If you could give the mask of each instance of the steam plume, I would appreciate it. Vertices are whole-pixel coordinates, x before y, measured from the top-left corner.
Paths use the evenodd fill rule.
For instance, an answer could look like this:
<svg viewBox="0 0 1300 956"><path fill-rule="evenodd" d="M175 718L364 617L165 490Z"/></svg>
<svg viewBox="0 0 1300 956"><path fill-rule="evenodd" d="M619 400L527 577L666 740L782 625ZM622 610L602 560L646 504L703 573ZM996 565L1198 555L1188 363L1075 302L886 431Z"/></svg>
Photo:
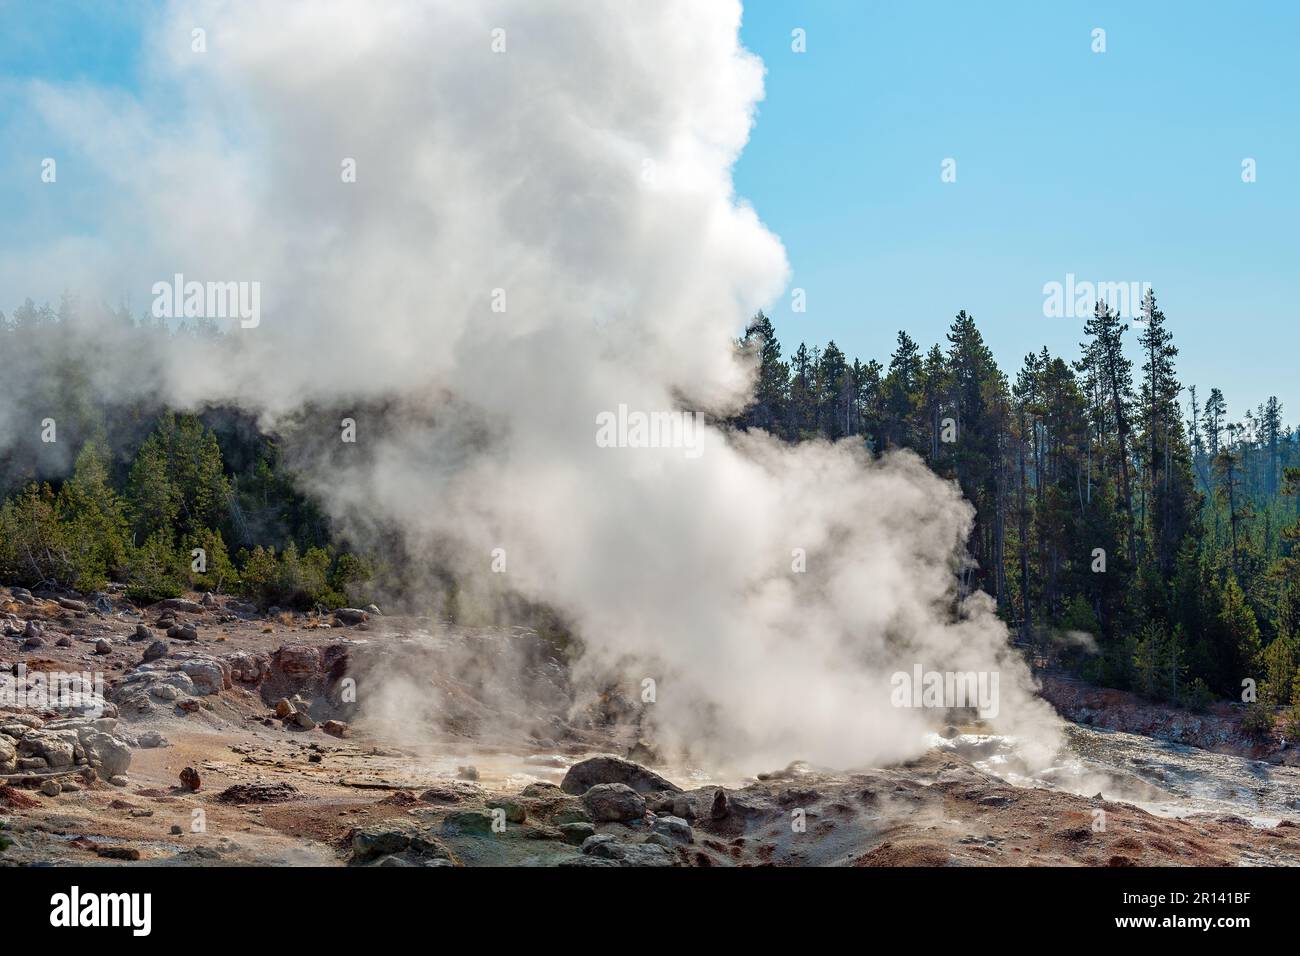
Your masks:
<svg viewBox="0 0 1300 956"><path fill-rule="evenodd" d="M299 448L306 479L337 519L355 532L399 525L412 563L450 550L464 579L489 581L493 549L504 549L509 588L556 606L572 620L586 649L578 676L620 672L632 697L647 677L657 682L650 718L660 738L748 766L800 758L852 766L918 754L928 714L891 706L889 677L895 670L1001 670L1001 723L1050 743L1056 720L1036 698L985 598L957 602L954 573L973 514L956 489L906 453L875 461L850 443L786 446L766 436L702 428L696 458L677 448L601 448L595 441L597 415L619 408L728 414L744 406L754 369L732 344L746 318L781 292L789 276L782 246L733 190L730 169L747 139L762 92L762 64L738 44L739 2L354 2L318 0L298 3L175 3L145 43L152 69L140 94L34 84L26 92L46 135L82 160L99 185L93 239L43 245L4 279L53 274L90 292L148 302L153 284L173 277L261 282L261 324L232 330L222 345L159 360L156 383L167 400L187 407L229 402L257 412L269 428L307 407L386 407L384 417L359 415L356 445ZM193 53L193 29L205 29L207 53ZM806 572L791 570L796 548L806 553ZM340 173L354 159L356 182Z"/></svg>

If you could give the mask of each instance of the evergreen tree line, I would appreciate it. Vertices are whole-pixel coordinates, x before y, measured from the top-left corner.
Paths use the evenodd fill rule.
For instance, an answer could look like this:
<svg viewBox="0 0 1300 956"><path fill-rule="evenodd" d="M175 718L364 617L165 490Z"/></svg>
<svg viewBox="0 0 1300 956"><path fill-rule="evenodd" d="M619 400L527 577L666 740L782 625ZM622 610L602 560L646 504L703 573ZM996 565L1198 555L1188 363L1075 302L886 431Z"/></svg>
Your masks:
<svg viewBox="0 0 1300 956"><path fill-rule="evenodd" d="M861 440L875 453L910 448L939 474L957 481L976 512L962 588L986 590L1028 651L1094 681L1197 707L1217 697L1241 699L1244 679L1258 683L1261 727L1277 707L1300 707L1300 438L1275 398L1233 419L1222 391L1182 385L1176 371L1177 346L1153 294L1147 294L1128 353L1129 325L1102 302L1087 322L1077 359L1031 352L1012 378L999 369L971 315L958 313L943 343L924 351L903 331L887 362L850 360L833 342L784 356L771 320L759 313L738 344L756 354L758 372L752 404L733 425L766 430L788 440ZM10 439L0 458L0 583L94 591L116 580L137 600L150 601L195 589L242 593L261 605L305 608L359 603L401 589L401 563L354 552L296 484L277 440L236 409L211 408L198 415L175 414L145 388L107 387L100 371L122 359L68 348L82 326L111 331L112 347L134 356L158 355L146 338L218 335L214 328L132 320L127 309L83 311L66 295L57 310L26 301L9 320L0 312L0 353L11 358L0 384L0 425ZM57 420L58 441L44 444L40 423ZM457 582L446 580L444 609L458 604Z"/></svg>
<svg viewBox="0 0 1300 956"><path fill-rule="evenodd" d="M965 589L981 588L996 598L999 612L1031 654L1100 683L1199 708L1218 697L1259 701L1250 718L1263 727L1277 707L1300 706L1300 435L1284 423L1277 398L1232 420L1222 391L1182 385L1176 371L1177 346L1153 292L1148 292L1133 326L1133 359L1125 347L1130 325L1103 302L1096 303L1076 359L1030 352L1012 377L1000 370L971 316L961 311L941 344L924 350L903 330L887 362L850 360L832 340L823 349L802 344L786 359L770 318L759 312L738 344L756 356L758 371L753 402L733 425L767 430L791 442L815 438L860 440L876 453L910 448L942 476L955 480L976 510Z"/></svg>
<svg viewBox="0 0 1300 956"><path fill-rule="evenodd" d="M75 299L65 295L57 310L27 301L8 318L0 312L0 351L10 372L0 383L0 426L10 438L0 454L0 582L35 588L70 588L89 593L122 581L130 598L147 603L195 590L243 594L263 607L330 608L364 599L375 570L370 559L353 553L335 537L317 504L300 492L283 462L278 441L260 432L248 416L233 409L211 408L199 416L173 413L144 387L132 391L109 385L104 369L135 365L139 377L149 377L145 357L159 353L148 340L157 337L216 336L218 330L206 323L172 329L145 316L136 323L125 308L81 310Z"/></svg>

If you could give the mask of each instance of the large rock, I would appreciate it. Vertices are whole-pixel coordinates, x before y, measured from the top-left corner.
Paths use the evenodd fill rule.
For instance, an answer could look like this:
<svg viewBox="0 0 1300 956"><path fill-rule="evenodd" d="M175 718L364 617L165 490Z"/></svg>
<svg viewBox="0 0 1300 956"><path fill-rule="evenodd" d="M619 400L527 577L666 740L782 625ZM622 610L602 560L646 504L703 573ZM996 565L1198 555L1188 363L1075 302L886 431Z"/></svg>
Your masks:
<svg viewBox="0 0 1300 956"><path fill-rule="evenodd" d="M411 827L399 824L378 824L354 830L352 834L352 861L356 863L364 863L382 856L402 852L410 846L411 838Z"/></svg>
<svg viewBox="0 0 1300 956"><path fill-rule="evenodd" d="M589 788L601 784L623 784L642 794L666 791L678 794L682 789L656 773L629 760L610 755L593 757L575 764L569 769L560 785L565 792L577 795L585 794Z"/></svg>
<svg viewBox="0 0 1300 956"><path fill-rule="evenodd" d="M345 739L350 736L350 730L349 725L345 722L337 720L325 720L320 726L323 732L336 738Z"/></svg>
<svg viewBox="0 0 1300 956"><path fill-rule="evenodd" d="M664 836L675 842L684 843L692 843L694 839L692 829L685 819L674 816L664 816L656 819L651 827L652 833Z"/></svg>
<svg viewBox="0 0 1300 956"><path fill-rule="evenodd" d="M223 689L229 689L232 685L227 665L215 658L200 656L196 656L180 660L179 669L191 678L199 695L211 695L219 693Z"/></svg>
<svg viewBox="0 0 1300 956"><path fill-rule="evenodd" d="M655 844L635 844L623 843L608 835L597 834L586 839L581 846L581 852L584 856L615 861L621 866L632 867L640 866L659 867L673 866L675 862L673 855L662 846Z"/></svg>
<svg viewBox="0 0 1300 956"><path fill-rule="evenodd" d="M187 599L179 598L171 598L158 602L154 607L155 610L163 610L178 611L190 613L203 613L204 609L202 605L198 603Z"/></svg>
<svg viewBox="0 0 1300 956"><path fill-rule="evenodd" d="M588 838L596 834L593 824L582 822L573 822L560 825L558 829L561 833L564 840L571 844L580 845Z"/></svg>
<svg viewBox="0 0 1300 956"><path fill-rule="evenodd" d="M74 731L31 730L17 744L16 749L18 757L38 758L44 760L47 767L51 769L65 769L74 767L80 743Z"/></svg>
<svg viewBox="0 0 1300 956"><path fill-rule="evenodd" d="M607 783L596 785L587 790L581 800L595 822L618 822L642 818L647 810L644 798L629 786L622 783Z"/></svg>
<svg viewBox="0 0 1300 956"><path fill-rule="evenodd" d="M178 670L172 671L161 669L160 665L165 666L169 661L165 660L144 663L128 674L110 691L111 699L127 713L136 716L148 715L155 710L155 701L166 698L182 700L195 693L195 685L188 675Z"/></svg>
<svg viewBox="0 0 1300 956"><path fill-rule="evenodd" d="M306 682L319 677L321 669L321 657L318 649L304 645L284 645L273 654L273 667L292 680Z"/></svg>
<svg viewBox="0 0 1300 956"><path fill-rule="evenodd" d="M123 738L105 732L93 732L82 737L83 745L93 762L98 760L100 772L105 776L110 777L126 774L131 761L131 748Z"/></svg>
<svg viewBox="0 0 1300 956"><path fill-rule="evenodd" d="M355 625L364 623L369 620L369 615L365 610L354 608L338 608L333 613L336 621L345 625Z"/></svg>
<svg viewBox="0 0 1300 956"><path fill-rule="evenodd" d="M0 734L0 773L6 774L15 772L17 765L17 752L16 747L12 739Z"/></svg>
<svg viewBox="0 0 1300 956"><path fill-rule="evenodd" d="M440 862L454 865L455 859L442 842L425 830L407 823L394 822L374 824L354 830L351 835L352 853L351 863L364 864L375 860L390 861L387 865L398 865L414 863L424 865ZM405 854L406 858L394 858L393 854Z"/></svg>
<svg viewBox="0 0 1300 956"><path fill-rule="evenodd" d="M441 824L444 830L453 833L487 835L493 833L494 818L491 812L483 810L461 810L448 813Z"/></svg>

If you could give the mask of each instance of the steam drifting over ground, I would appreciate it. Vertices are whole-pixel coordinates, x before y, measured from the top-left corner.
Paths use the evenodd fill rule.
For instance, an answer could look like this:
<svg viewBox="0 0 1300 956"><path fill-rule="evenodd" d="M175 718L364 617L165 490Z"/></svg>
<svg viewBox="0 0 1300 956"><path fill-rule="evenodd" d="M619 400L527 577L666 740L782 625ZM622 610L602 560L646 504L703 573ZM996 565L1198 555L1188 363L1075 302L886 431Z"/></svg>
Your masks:
<svg viewBox="0 0 1300 956"><path fill-rule="evenodd" d="M558 607L574 624L586 649L576 676L596 683L616 669L630 698L655 681L647 718L663 748L755 770L797 758L850 767L920 754L933 712L892 707L890 675L897 670L1000 671L999 726L1053 749L1058 721L1038 699L985 598L957 602L955 574L972 513L954 488L905 453L876 462L850 444L786 446L765 436L702 427L696 450L597 446L597 417L620 408L725 414L743 407L753 370L732 344L747 317L782 291L789 273L780 243L733 192L730 173L762 95L762 65L738 45L739 3L343 2L175 4L151 39L155 69L138 101L119 92L37 86L28 89L52 138L105 183L95 238L40 248L2 279L55 274L92 296L147 302L157 281L260 282L261 320L202 353L158 357L152 386L176 404L234 403L258 413L269 428L309 407L385 409L383 416L358 412L356 444L314 441L295 450L310 486L353 534L396 524L412 563L452 553L461 577L500 590L492 551L503 549L507 587ZM205 29L207 52L192 51L193 29ZM133 381L126 367L105 372L106 381Z"/></svg>

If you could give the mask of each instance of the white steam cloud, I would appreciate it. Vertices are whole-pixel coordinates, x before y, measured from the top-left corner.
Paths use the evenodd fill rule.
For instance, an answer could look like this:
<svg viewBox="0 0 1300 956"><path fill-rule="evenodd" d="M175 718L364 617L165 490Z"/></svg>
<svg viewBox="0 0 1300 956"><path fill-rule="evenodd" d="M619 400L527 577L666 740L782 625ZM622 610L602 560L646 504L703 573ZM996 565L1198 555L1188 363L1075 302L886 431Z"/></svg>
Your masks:
<svg viewBox="0 0 1300 956"><path fill-rule="evenodd" d="M1049 744L1057 727L983 597L958 605L955 574L972 513L957 491L907 454L876 462L851 443L786 446L765 436L701 428L698 458L678 448L600 448L595 441L597 415L617 410L733 412L744 405L754 370L732 345L746 319L783 290L789 273L781 245L733 190L730 169L746 142L762 92L763 65L739 45L740 4L734 1L283 2L176 3L144 44L151 71L138 94L36 85L26 91L45 128L101 180L92 238L43 245L0 277L13 290L28 276L53 274L87 292L148 303L153 284L183 272L188 280L261 282L261 325L233 331L220 350L159 361L154 384L176 404L234 403L258 412L268 425L305 407L387 402L383 419L358 415L356 444L304 455L307 479L332 513L351 528L398 524L412 560L452 542L462 576L489 580L493 548L505 549L507 585L564 611L586 646L579 675L619 670L633 699L648 676L658 687L649 715L659 740L747 768L798 758L850 766L916 755L931 713L891 706L889 676L897 670L1001 671L1000 724ZM205 30L207 53L192 52L194 29ZM806 572L792 571L795 548L806 553ZM355 160L356 183L342 181L345 161Z"/></svg>

